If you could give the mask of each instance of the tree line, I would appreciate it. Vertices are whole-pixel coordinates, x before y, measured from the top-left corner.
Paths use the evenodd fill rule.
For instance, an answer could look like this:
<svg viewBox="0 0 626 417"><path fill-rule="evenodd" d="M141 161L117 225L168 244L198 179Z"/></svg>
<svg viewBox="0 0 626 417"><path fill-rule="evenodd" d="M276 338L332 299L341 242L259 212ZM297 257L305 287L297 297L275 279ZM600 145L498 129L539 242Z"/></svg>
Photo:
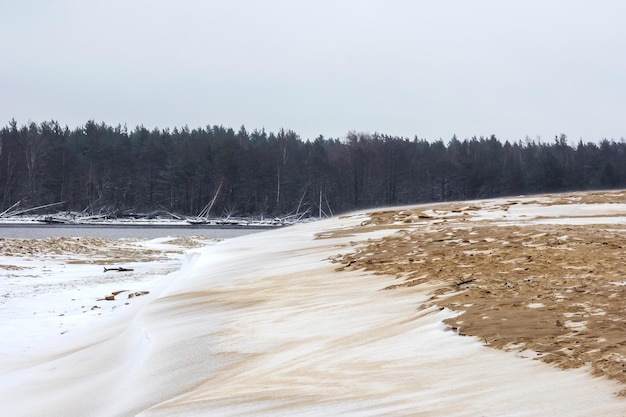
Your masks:
<svg viewBox="0 0 626 417"><path fill-rule="evenodd" d="M55 121L19 125L13 119L0 132L0 213L17 202L30 207L60 202L58 209L90 213L144 212L162 210L183 215L197 215L211 203L209 215L276 216L298 213L313 216L331 215L359 208L493 197L537 193L624 187L626 183L626 144L622 141L580 142L570 147L564 134L547 143L532 140L503 142L494 136L431 141L378 134L349 132L344 139L318 137L314 140L303 140L292 130L271 132L211 126L203 128L147 129L141 125L130 131L125 127L90 121L77 128L62 127Z"/></svg>

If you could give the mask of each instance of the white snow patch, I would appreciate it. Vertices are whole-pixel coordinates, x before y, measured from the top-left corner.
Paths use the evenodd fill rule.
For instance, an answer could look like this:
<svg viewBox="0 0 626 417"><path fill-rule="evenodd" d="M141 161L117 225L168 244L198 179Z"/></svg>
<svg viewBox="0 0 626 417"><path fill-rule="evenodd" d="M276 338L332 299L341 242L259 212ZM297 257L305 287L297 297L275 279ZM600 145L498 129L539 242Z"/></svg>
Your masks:
<svg viewBox="0 0 626 417"><path fill-rule="evenodd" d="M586 321L581 321L577 322L568 320L563 325L568 328L576 331L580 331L586 329Z"/></svg>

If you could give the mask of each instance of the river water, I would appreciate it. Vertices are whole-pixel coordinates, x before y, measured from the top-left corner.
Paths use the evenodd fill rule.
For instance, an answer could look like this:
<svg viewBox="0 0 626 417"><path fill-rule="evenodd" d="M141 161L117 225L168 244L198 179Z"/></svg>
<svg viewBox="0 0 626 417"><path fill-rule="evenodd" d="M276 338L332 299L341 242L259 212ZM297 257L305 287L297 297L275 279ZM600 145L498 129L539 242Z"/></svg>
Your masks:
<svg viewBox="0 0 626 417"><path fill-rule="evenodd" d="M84 225L69 226L65 225L36 225L0 224L0 238L41 239L51 237L92 237L114 239L128 238L149 239L164 237L203 236L213 238L224 239L242 236L247 234L261 232L269 229L241 228L224 228L200 226L166 226L154 225L148 226Z"/></svg>

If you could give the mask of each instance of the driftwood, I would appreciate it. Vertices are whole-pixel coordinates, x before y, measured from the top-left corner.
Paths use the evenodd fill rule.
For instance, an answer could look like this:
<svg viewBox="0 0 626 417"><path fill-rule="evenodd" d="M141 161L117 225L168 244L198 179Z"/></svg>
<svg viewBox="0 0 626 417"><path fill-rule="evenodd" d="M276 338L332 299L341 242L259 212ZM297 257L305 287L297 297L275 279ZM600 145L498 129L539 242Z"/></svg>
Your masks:
<svg viewBox="0 0 626 417"><path fill-rule="evenodd" d="M4 217L5 215L10 216L13 214L10 211L20 205L21 201L21 200L19 201L1 213L0 212L0 217Z"/></svg>
<svg viewBox="0 0 626 417"><path fill-rule="evenodd" d="M224 182L224 179L222 179L212 199L202 210L198 215L197 217L200 218L208 218L209 213L211 210L213 206L216 201L221 189Z"/></svg>
<svg viewBox="0 0 626 417"><path fill-rule="evenodd" d="M115 291L110 294L112 295L108 295L103 298L100 298L96 300L98 301L112 301L116 300L116 296L120 294L129 291L127 290L122 290L120 291ZM138 291L133 293L133 292L129 293L127 297L128 299L141 296L146 295L150 293L149 291ZM91 308L93 310L101 307L95 306Z"/></svg>
<svg viewBox="0 0 626 417"><path fill-rule="evenodd" d="M24 214L35 210L46 208L58 205L63 204L66 202L64 201L60 201L62 202L53 203L39 206L27 209L16 211L11 212L12 216Z"/></svg>
<svg viewBox="0 0 626 417"><path fill-rule="evenodd" d="M114 268L110 268L104 267L104 272L114 271L117 272L126 272L133 271L133 269L120 267Z"/></svg>

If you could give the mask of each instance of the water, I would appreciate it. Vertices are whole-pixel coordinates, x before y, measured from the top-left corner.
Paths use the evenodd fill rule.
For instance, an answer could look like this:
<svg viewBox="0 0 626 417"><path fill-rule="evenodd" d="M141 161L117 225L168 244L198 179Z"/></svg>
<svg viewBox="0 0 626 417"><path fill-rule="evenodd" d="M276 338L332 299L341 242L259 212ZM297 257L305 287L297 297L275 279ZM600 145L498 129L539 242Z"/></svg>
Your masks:
<svg viewBox="0 0 626 417"><path fill-rule="evenodd" d="M0 229L0 238L40 239L51 237L92 237L114 239L128 238L149 239L165 237L203 236L222 239L231 238L253 233L261 232L268 229L240 228L223 228L200 226L148 226L82 225L69 226L65 225L33 225L1 224Z"/></svg>

